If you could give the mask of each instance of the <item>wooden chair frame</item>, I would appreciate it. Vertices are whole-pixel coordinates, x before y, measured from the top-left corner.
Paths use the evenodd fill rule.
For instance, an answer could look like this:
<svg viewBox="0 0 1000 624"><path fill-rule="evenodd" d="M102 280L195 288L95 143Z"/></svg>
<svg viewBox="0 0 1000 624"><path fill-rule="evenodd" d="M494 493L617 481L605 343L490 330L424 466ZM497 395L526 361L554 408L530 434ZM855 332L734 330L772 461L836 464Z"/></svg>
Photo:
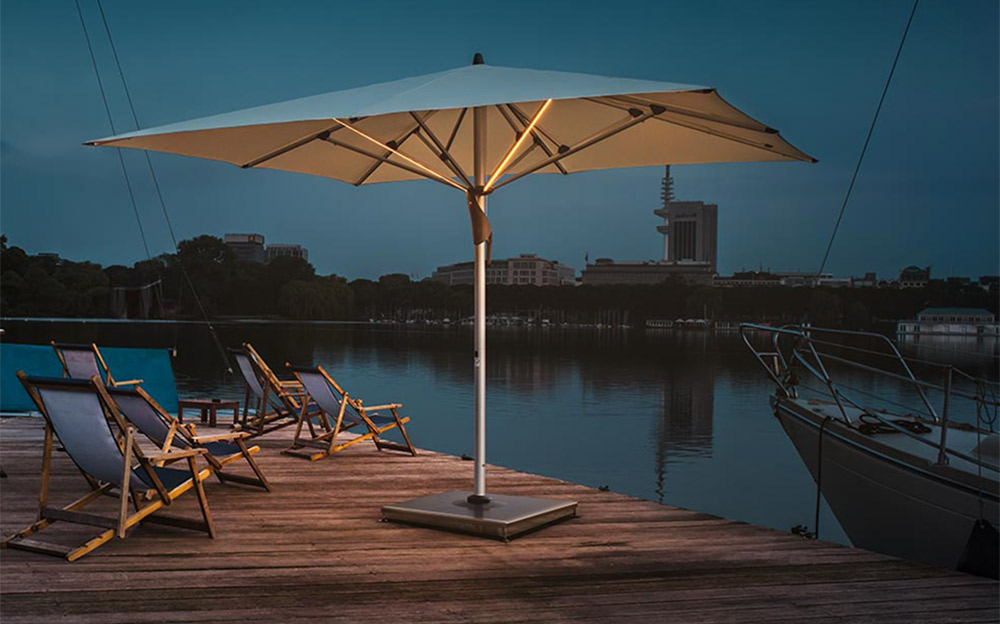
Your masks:
<svg viewBox="0 0 1000 624"><path fill-rule="evenodd" d="M234 443L240 451L219 458L206 449L204 457L211 467L212 471L221 482L233 482L262 488L269 492L272 488L252 455L260 450L258 444L247 448L245 440L250 437L250 432L240 431L233 431L226 433L207 435L198 435L194 424L181 423L161 406L142 387L136 386L134 391L149 404L165 424L169 423L169 429L165 440L160 448L160 453L169 453L179 437L188 448L200 448L202 444L219 441L228 441ZM240 460L244 458L257 478L253 478L225 471L224 467ZM140 428L139 431L152 441L157 442ZM188 449L180 448L175 450L183 451ZM127 413L123 417L129 419Z"/></svg>
<svg viewBox="0 0 1000 624"><path fill-rule="evenodd" d="M304 401L300 410L292 445L281 453L285 455L304 458L315 461L355 444L371 439L379 451L387 449L408 452L415 457L417 454L404 425L410 421L409 417L400 416L398 409L404 405L399 402L365 407L362 400L353 398L320 365L308 371L320 373L327 383L331 385L340 396L338 414L330 414L315 404L316 411L309 412L309 400ZM368 431L350 440L337 444L339 434L354 427L359 424L364 424ZM370 414L379 410L389 410L393 417L393 422L380 427L371 420ZM405 445L379 438L381 434L397 427L405 440ZM349 406L361 420L344 426L344 415ZM292 371L301 386L303 384L299 375L303 369L286 362L286 367ZM310 425L313 418L317 419L322 432L318 434ZM302 433L304 423L310 426L311 438L305 438Z"/></svg>
<svg viewBox="0 0 1000 624"><path fill-rule="evenodd" d="M123 457L122 486L100 482L77 466L91 489L89 493L61 508L48 507L48 497L54 430L49 414L36 388L45 385L44 381L30 382L24 371L17 371L19 379L45 419L42 474L37 521L0 542L0 548L12 548L63 557L68 561L75 561L115 537L125 538L127 530L142 522L157 523L175 527L206 532L212 538L217 536L202 482L210 473L209 469L198 470L194 458L207 454L202 448L146 455L135 441L135 429L126 423L97 375L89 382L99 397L107 419L116 423L121 429L122 435L117 437ZM100 527L106 530L79 546L70 548L28 538L57 521ZM155 513L191 489L196 492L203 520L201 521ZM159 479L153 467L154 462L182 460L186 461L192 477L169 491ZM119 511L117 518L81 512L82 508L104 495L114 496L112 490L118 486ZM153 484L153 489L137 490L131 478L134 462L143 468ZM130 500L136 511L129 512Z"/></svg>
<svg viewBox="0 0 1000 624"><path fill-rule="evenodd" d="M115 387L133 385L144 383L142 379L135 379L122 381L118 381L114 379L96 343L84 344L80 344L58 343L54 340L50 342L62 366L62 376L65 378L71 378L68 365L63 354L63 349L82 351L88 350L92 352L99 367L103 372L108 386Z"/></svg>
<svg viewBox="0 0 1000 624"><path fill-rule="evenodd" d="M248 383L245 391L244 408L241 420L242 428L250 431L252 436L262 435L296 423L302 404L303 392L299 381L281 381L250 343L242 343L242 352L249 360L263 390L263 395L256 398ZM275 408L271 401L271 396L284 407L284 411ZM255 404L256 408L253 416L250 415L250 404Z"/></svg>

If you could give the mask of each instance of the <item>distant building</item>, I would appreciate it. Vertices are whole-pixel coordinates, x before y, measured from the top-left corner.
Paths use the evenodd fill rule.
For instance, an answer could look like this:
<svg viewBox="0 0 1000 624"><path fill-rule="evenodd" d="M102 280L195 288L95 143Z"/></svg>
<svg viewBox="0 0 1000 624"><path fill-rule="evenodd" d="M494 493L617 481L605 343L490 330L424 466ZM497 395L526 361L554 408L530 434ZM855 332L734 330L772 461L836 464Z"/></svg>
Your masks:
<svg viewBox="0 0 1000 624"><path fill-rule="evenodd" d="M238 260L258 263L262 264L267 263L279 256L289 256L301 258L308 261L308 250L297 244L273 244L265 246L265 238L262 234L226 233L224 237L224 242L231 249Z"/></svg>
<svg viewBox="0 0 1000 624"><path fill-rule="evenodd" d="M727 288L748 287L775 287L783 285L781 279L778 275L763 271L746 271L742 272L735 272L732 276L728 277L716 276L712 284L717 287Z"/></svg>
<svg viewBox="0 0 1000 624"><path fill-rule="evenodd" d="M942 335L987 337L994 338L1000 336L1000 326L996 322L995 317L989 310L973 308L927 308L918 313L916 320L910 320L900 321L897 326L897 335Z"/></svg>
<svg viewBox="0 0 1000 624"><path fill-rule="evenodd" d="M271 244L266 246L266 258L268 263L275 258L281 256L288 256L300 258L308 262L308 250L298 244Z"/></svg>
<svg viewBox="0 0 1000 624"><path fill-rule="evenodd" d="M516 258L502 259L494 259L486 269L486 284L552 286L575 284L575 268L554 261L540 258L535 254L522 254ZM472 261L454 264L438 267L430 277L434 280L451 285L474 284L474 267Z"/></svg>
<svg viewBox="0 0 1000 624"><path fill-rule="evenodd" d="M818 274L811 271L787 271L776 273L782 281L782 286L793 287L815 287L820 285L825 280L834 280L833 275L829 273L822 273Z"/></svg>
<svg viewBox="0 0 1000 624"><path fill-rule="evenodd" d="M663 218L664 222L656 228L664 237L663 262L687 262L708 263L714 273L717 267L717 232L718 226L717 205L696 201L674 201L673 182L668 164L665 169L661 197L664 206L653 211L655 215Z"/></svg>
<svg viewBox="0 0 1000 624"><path fill-rule="evenodd" d="M253 233L249 234L235 233L228 233L224 235L224 243L231 249L238 260L261 263L265 263L267 259L264 245L265 239L263 235Z"/></svg>
<svg viewBox="0 0 1000 624"><path fill-rule="evenodd" d="M900 271L898 282L901 288L924 288L930 279L931 266L921 269L915 266L908 266Z"/></svg>
<svg viewBox="0 0 1000 624"><path fill-rule="evenodd" d="M581 275L581 282L585 285L636 284L655 284L673 278L692 284L711 285L714 277L714 271L710 263L688 262L641 261L618 261L602 258L586 266Z"/></svg>
<svg viewBox="0 0 1000 624"><path fill-rule="evenodd" d="M670 166L666 166L661 193L662 207L652 212L663 219L663 223L656 230L664 236L663 259L656 261L616 261L604 257L586 266L581 276L581 283L595 285L622 284L654 284L670 279L679 279L689 283L711 285L716 270L717 256L717 206L699 201L675 201Z"/></svg>
<svg viewBox="0 0 1000 624"><path fill-rule="evenodd" d="M852 278L822 277L816 280L815 285L819 287L832 288L850 288L852 285Z"/></svg>
<svg viewBox="0 0 1000 624"><path fill-rule="evenodd" d="M718 287L755 287L766 286L801 287L826 287L830 288L851 287L853 278L835 278L831 273L797 272L747 271L749 272L736 272L730 277L716 277L713 284Z"/></svg>
<svg viewBox="0 0 1000 624"><path fill-rule="evenodd" d="M866 272L863 278L850 278L851 282L851 287L856 288L874 288L879 287L879 281L876 276L876 272Z"/></svg>

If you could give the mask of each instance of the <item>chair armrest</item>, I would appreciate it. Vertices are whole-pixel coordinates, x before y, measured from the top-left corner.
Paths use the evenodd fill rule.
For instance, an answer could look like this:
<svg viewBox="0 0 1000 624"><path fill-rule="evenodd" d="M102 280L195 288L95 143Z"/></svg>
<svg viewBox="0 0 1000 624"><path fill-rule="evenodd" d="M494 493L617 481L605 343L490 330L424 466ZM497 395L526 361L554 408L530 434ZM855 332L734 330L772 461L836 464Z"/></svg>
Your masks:
<svg viewBox="0 0 1000 624"><path fill-rule="evenodd" d="M179 450L173 450L166 453L162 453L155 455L150 455L145 458L152 462L168 461L207 454L207 450L199 448L189 448L191 449Z"/></svg>
<svg viewBox="0 0 1000 624"><path fill-rule="evenodd" d="M131 380L117 381L119 380L113 381L113 386L135 385L142 384L144 381L141 379L135 379Z"/></svg>
<svg viewBox="0 0 1000 624"><path fill-rule="evenodd" d="M381 409L387 409L400 408L404 405L400 403L389 403L391 404L377 405L362 405L363 409L367 412L368 411L373 411Z"/></svg>
<svg viewBox="0 0 1000 624"><path fill-rule="evenodd" d="M239 438L249 438L251 433L242 431L231 431L233 432L210 435L200 436L193 436L192 441L199 444L209 442L225 440L233 440Z"/></svg>

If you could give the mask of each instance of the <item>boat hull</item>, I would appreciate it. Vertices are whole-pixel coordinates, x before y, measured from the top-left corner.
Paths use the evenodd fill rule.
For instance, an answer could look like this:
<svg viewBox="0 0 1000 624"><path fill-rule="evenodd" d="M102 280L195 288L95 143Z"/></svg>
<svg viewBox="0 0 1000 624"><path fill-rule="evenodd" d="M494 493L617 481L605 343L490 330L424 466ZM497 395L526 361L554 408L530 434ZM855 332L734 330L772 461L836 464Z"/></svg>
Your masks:
<svg viewBox="0 0 1000 624"><path fill-rule="evenodd" d="M909 458L892 448L892 436L863 436L816 408L811 409L796 401L773 399L775 414L815 480L820 484L822 493L854 546L943 567L957 568L976 521L981 515L996 527L999 513L995 480L983 480L983 490L953 479L954 470L920 458ZM822 444L822 465L818 462L820 433L824 421Z"/></svg>

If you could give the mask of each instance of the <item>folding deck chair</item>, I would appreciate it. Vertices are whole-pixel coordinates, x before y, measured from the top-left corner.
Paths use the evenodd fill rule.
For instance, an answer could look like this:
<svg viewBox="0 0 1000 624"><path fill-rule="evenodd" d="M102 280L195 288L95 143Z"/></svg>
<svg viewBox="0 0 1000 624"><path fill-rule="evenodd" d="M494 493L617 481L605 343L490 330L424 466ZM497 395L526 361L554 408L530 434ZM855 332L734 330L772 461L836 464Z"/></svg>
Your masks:
<svg viewBox="0 0 1000 624"><path fill-rule="evenodd" d="M403 404L395 403L365 407L361 399L352 399L333 378L321 367L299 367L286 363L312 400L304 403L300 412L295 433L291 447L281 452L286 455L301 457L314 461L354 444L371 439L379 450L388 449L408 452L415 456L416 452L404 426L411 419L399 415L398 410ZM337 438L340 433L357 426L365 426L367 432L337 445ZM405 445L379 438L380 434L397 427L405 440ZM313 418L318 420L322 433L318 434L311 428L312 439L302 437L303 424L311 424ZM379 414L377 410L389 410L391 416ZM318 410L309 409L313 403Z"/></svg>
<svg viewBox="0 0 1000 624"><path fill-rule="evenodd" d="M135 442L135 428L126 424L99 377L88 380L29 377L21 370L16 374L46 420L38 521L0 542L0 547L20 549L63 557L69 561L74 561L115 537L124 538L128 529L142 521L205 532L214 539L215 531L202 482L210 473L210 469L198 470L194 458L207 453L206 449L194 448L147 456ZM67 453L90 486L92 492L61 508L49 507L47 498L54 436L58 436ZM57 521L100 527L105 531L80 546L71 548L28 538ZM155 514L192 488L196 492L203 521ZM103 495L115 496L112 490L117 488L119 503L116 518L78 511ZM155 462L170 462L180 459L187 460L187 470L155 466ZM120 446L112 427L119 428L123 441ZM130 513L130 500L135 509Z"/></svg>
<svg viewBox="0 0 1000 624"><path fill-rule="evenodd" d="M270 484L251 455L260 450L258 446L247 447L244 439L250 437L249 433L240 431L202 436L197 435L194 425L181 423L167 412L140 386L133 389L109 388L108 392L126 419L160 448L160 453L166 453L172 449L202 448L207 451L205 458L212 467L215 474L223 483L230 481L260 487L271 492ZM253 478L224 471L223 467L244 458L257 478Z"/></svg>
<svg viewBox="0 0 1000 624"><path fill-rule="evenodd" d="M63 369L63 377L74 379L89 380L95 375L99 376L107 386L114 387L140 384L143 380L137 379L122 381L117 381L112 377L111 373L96 344L78 344L58 343L52 340L50 343L59 359Z"/></svg>
<svg viewBox="0 0 1000 624"><path fill-rule="evenodd" d="M302 407L302 385L296 381L281 381L248 342L244 343L242 349L228 349L229 353L234 359L244 379L246 386L241 424L244 429L250 431L253 436L261 435L296 423ZM255 406L254 415L249 414L251 403Z"/></svg>

